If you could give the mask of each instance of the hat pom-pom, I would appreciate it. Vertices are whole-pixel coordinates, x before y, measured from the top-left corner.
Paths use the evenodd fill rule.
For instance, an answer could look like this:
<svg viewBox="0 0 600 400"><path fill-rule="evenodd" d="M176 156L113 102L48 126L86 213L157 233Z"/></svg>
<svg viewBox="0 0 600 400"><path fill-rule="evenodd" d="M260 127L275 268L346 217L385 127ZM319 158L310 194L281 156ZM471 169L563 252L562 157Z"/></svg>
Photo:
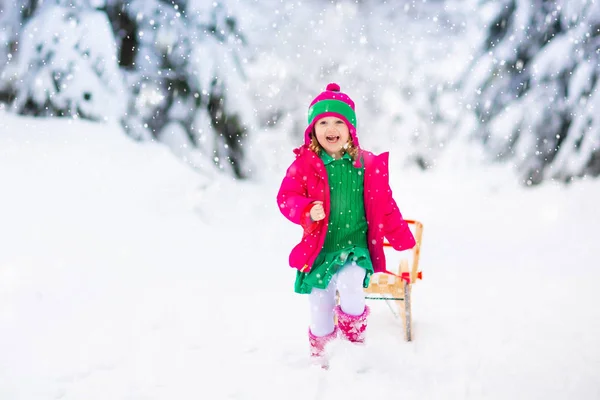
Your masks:
<svg viewBox="0 0 600 400"><path fill-rule="evenodd" d="M329 83L325 89L329 91L340 92L340 86L338 84L334 83Z"/></svg>

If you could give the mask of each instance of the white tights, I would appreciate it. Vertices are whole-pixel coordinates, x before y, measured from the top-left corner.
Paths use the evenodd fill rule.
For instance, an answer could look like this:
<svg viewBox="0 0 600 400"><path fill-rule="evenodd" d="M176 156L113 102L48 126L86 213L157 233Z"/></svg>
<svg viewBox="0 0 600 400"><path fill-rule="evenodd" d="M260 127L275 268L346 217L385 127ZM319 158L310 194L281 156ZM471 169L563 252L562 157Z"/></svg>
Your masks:
<svg viewBox="0 0 600 400"><path fill-rule="evenodd" d="M365 298L363 286L366 270L353 263L349 262L344 265L332 278L327 288L323 289L313 288L309 295L310 315L310 329L313 335L320 337L330 334L334 329L334 309L336 305L336 289L339 293L340 299L340 305L343 311L348 314L357 316L363 314L365 307Z"/></svg>

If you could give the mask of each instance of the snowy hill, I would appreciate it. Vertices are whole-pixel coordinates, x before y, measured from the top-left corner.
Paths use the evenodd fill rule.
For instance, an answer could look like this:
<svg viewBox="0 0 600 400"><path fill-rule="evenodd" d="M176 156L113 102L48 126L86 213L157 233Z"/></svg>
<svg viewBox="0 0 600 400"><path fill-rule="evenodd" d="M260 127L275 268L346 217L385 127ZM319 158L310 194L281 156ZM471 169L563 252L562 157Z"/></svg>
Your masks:
<svg viewBox="0 0 600 400"><path fill-rule="evenodd" d="M413 288L414 342L403 342L399 324L384 303L374 303L367 345L363 350L337 342L329 372L315 371L307 365L307 299L293 293L293 271L287 267L287 253L301 233L278 213L274 197L292 148L265 135L275 154L268 159L257 151L255 162L262 158L265 168L256 182L237 182L223 175L196 173L172 155L164 145L132 142L118 127L74 121L22 118L0 113L0 398L13 400L64 399L348 399L381 398L424 399L600 399L600 305L596 204L600 189L597 182L583 180L568 187L553 186L524 190L507 183L502 171L460 166L451 175L444 170L424 175L393 168L391 184L404 216L419 219L425 224L422 263L425 279Z"/></svg>

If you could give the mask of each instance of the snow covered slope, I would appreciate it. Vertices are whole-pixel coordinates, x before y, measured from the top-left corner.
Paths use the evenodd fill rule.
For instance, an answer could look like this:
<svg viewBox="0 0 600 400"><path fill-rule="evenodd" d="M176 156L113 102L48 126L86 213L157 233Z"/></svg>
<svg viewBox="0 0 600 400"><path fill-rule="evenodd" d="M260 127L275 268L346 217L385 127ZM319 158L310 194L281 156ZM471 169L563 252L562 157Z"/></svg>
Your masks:
<svg viewBox="0 0 600 400"><path fill-rule="evenodd" d="M388 398L409 399L600 399L600 305L596 204L600 191L598 181L582 181L567 188L549 186L526 190L506 184L501 171L468 167L422 175L395 168L392 173L394 194L405 216L425 222L422 265L425 279L414 286L414 343L403 342L399 325L384 303L374 303L367 346L363 349L336 343L330 372L323 373L307 367L307 299L292 292L294 273L287 266L287 253L301 233L278 213L274 196L292 150L281 142L275 158L264 161L260 181L242 183L223 176L196 174L159 144L131 142L118 127L74 121L19 118L0 112L0 398L13 400L64 399L340 399Z"/></svg>

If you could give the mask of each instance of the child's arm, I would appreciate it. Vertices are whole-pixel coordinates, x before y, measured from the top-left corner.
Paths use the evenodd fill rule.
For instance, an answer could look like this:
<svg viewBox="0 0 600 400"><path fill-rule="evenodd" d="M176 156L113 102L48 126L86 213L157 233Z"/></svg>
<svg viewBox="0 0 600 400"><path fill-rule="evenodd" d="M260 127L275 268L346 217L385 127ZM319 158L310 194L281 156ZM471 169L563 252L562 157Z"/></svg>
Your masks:
<svg viewBox="0 0 600 400"><path fill-rule="evenodd" d="M403 218L401 213L395 201L392 196L392 192L388 184L388 196L387 207L384 213L384 220L383 225L384 235L395 250L400 251L410 249L414 247L416 243L413 235L407 223Z"/></svg>
<svg viewBox="0 0 600 400"><path fill-rule="evenodd" d="M300 168L300 163L296 160L288 169L280 187L277 197L278 206L282 214L292 222L301 225L306 231L311 232L316 227L317 222L312 220L310 216L310 211L317 199L313 199L308 197L305 178L303 180L304 174Z"/></svg>
<svg viewBox="0 0 600 400"><path fill-rule="evenodd" d="M384 160L383 164L385 169L383 176L385 178L382 182L385 195L383 201L384 208L383 217L383 225L382 229L384 235L395 250L400 251L410 249L414 247L416 243L413 235L406 221L404 220L395 200L394 200L391 188L389 184L389 172L388 167L389 153L383 153Z"/></svg>

